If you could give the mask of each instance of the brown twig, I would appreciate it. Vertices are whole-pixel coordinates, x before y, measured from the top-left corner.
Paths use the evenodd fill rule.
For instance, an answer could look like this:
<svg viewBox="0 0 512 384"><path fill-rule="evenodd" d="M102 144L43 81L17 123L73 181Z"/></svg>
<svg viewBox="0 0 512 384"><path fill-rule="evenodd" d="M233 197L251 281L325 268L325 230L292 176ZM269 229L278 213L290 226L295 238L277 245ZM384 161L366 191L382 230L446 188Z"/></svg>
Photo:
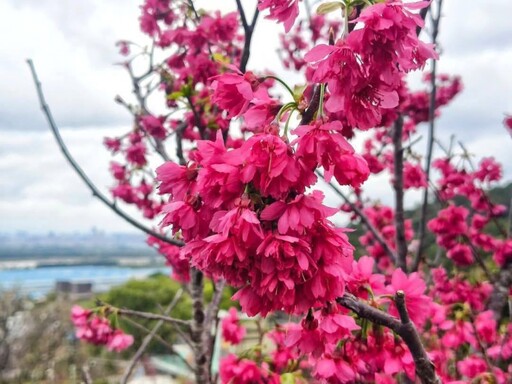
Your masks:
<svg viewBox="0 0 512 384"><path fill-rule="evenodd" d="M428 184L430 178L430 174L432 159L435 134L435 120L436 98L437 89L436 76L437 62L434 58L432 61L431 82L431 88L429 104L429 125L428 134L427 155L425 167L425 176ZM429 192L429 188L424 188L423 193L419 226L418 233L418 248L411 267L411 271L417 271L422 260L424 244L426 235L426 227ZM438 0L437 14L432 16L433 21L431 41L435 45L437 42L437 38L439 31L439 27L443 0ZM432 15L433 13L431 6L428 6ZM426 10L424 14L426 17ZM425 7L422 12L426 9Z"/></svg>
<svg viewBox="0 0 512 384"><path fill-rule="evenodd" d="M154 339L167 348L171 354L178 356L191 371L195 371L188 361L182 357L179 353L175 351L174 347L172 345L157 334L154 337ZM124 320L140 330L146 333L151 333L151 330L137 322L125 316ZM187 345L191 346L190 341L185 338L180 334ZM177 331L180 329L176 326L175 329Z"/></svg>
<svg viewBox="0 0 512 384"><path fill-rule="evenodd" d="M400 336L409 349L414 359L416 370L416 374L422 384L442 384L435 371L435 366L429 358L425 350L418 333L414 325L410 320L405 303L405 296L403 291L398 291L395 296L395 303L401 318L400 321L387 313L359 300L354 296L348 293L337 299L339 304L353 311L360 317L371 321L376 324L384 326L390 329Z"/></svg>
<svg viewBox="0 0 512 384"><path fill-rule="evenodd" d="M191 330L191 337L194 348L195 362L195 369L196 382L199 384L206 384L210 383L210 360L207 351L205 332L207 331L205 321L204 300L203 296L204 286L204 277L202 272L192 267L191 272L191 291L193 302L193 314Z"/></svg>
<svg viewBox="0 0 512 384"><path fill-rule="evenodd" d="M226 280L222 279L217 282L218 283L212 282L214 285L214 293L211 301L208 306L206 314L205 323L205 329L212 329L212 333L208 333L208 355L211 362L213 357L215 343L217 335L218 313L224 290Z"/></svg>
<svg viewBox="0 0 512 384"><path fill-rule="evenodd" d="M93 381L90 372L89 366L87 364L83 366L82 366L81 370L83 382L86 384L93 384Z"/></svg>
<svg viewBox="0 0 512 384"><path fill-rule="evenodd" d="M320 89L320 85L316 84L314 89L312 97L308 107L307 108L302 115L302 117L299 125L306 125L310 123L313 119L313 118L319 107L320 101L321 90Z"/></svg>
<svg viewBox="0 0 512 384"><path fill-rule="evenodd" d="M482 353L485 362L487 366L488 372L492 374L493 370L493 366L491 362L487 353L487 349L485 347L476 327L475 321L474 317L472 313L469 314L469 319L472 326L474 335L481 353Z"/></svg>
<svg viewBox="0 0 512 384"><path fill-rule="evenodd" d="M118 215L133 226L154 237L169 244L180 246L184 246L184 243L178 240L170 238L156 232L137 221L118 208L115 202L111 202L94 184L72 156L69 151L61 136L50 109L45 99L41 83L38 78L34 65L31 59L28 59L27 62L30 68L39 99L41 108L46 117L48 123L60 149L64 156L71 166L91 191L94 197L96 197Z"/></svg>
<svg viewBox="0 0 512 384"><path fill-rule="evenodd" d="M245 35L244 45L243 49L239 68L242 73L245 73L247 64L250 56L250 48L253 34L254 30L259 14L259 9L256 7L251 23L249 24L245 14L245 12L241 3L241 0L236 0L236 3L238 11L244 31Z"/></svg>
<svg viewBox="0 0 512 384"><path fill-rule="evenodd" d="M180 166L181 165L185 165L186 164L186 160L184 156L183 147L183 134L188 125L187 122L183 121L177 126L175 131L176 133L176 155L179 161Z"/></svg>
<svg viewBox="0 0 512 384"><path fill-rule="evenodd" d="M139 311L123 308L116 308L111 306L107 304L107 309L118 314L122 316L128 316L146 319L149 320L160 320L175 326L180 326L189 332L191 326L189 321L179 319L164 315L157 314L146 312Z"/></svg>
<svg viewBox="0 0 512 384"><path fill-rule="evenodd" d="M164 320L159 320L155 325L151 331L145 338L132 358L129 364L125 370L123 376L121 380L121 384L126 384L128 381L136 365L145 352L149 345L151 341L155 336L164 323ZM176 294L165 310L164 309L163 315L168 315L176 305L180 299L184 291L180 289Z"/></svg>
<svg viewBox="0 0 512 384"><path fill-rule="evenodd" d="M396 235L395 239L397 248L396 266L406 272L407 272L407 265L406 261L407 251L407 245L405 235L404 199L403 166L403 152L402 143L403 121L403 117L399 116L395 122L393 130L394 158L394 181L393 185L395 192L395 219Z"/></svg>

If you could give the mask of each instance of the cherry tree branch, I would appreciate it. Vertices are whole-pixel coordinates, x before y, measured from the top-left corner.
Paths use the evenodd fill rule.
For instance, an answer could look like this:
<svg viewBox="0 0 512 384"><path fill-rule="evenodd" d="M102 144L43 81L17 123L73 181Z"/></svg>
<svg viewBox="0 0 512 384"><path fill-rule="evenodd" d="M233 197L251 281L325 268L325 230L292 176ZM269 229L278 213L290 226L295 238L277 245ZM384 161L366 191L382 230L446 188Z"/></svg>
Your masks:
<svg viewBox="0 0 512 384"><path fill-rule="evenodd" d="M302 117L299 125L306 125L310 123L313 119L313 118L319 107L320 103L321 89L320 91L321 86L318 84L315 86L311 100L307 108L302 115Z"/></svg>
<svg viewBox="0 0 512 384"><path fill-rule="evenodd" d="M395 192L395 213L396 241L397 249L396 266L407 272L407 265L406 261L407 251L407 247L405 235L404 199L403 166L403 152L402 144L403 122L403 117L399 116L395 122L393 132L394 156L394 181L393 185Z"/></svg>
<svg viewBox="0 0 512 384"><path fill-rule="evenodd" d="M159 320L148 335L146 336L125 370L123 376L121 380L121 384L126 384L128 381L136 365L143 355L148 347L151 341L155 336L164 323L164 320ZM180 289L176 294L173 299L167 307L163 313L163 315L168 315L175 307L182 296L184 290Z"/></svg>
<svg viewBox="0 0 512 384"><path fill-rule="evenodd" d="M512 262L509 262L508 264L502 267L497 275L493 284L493 291L491 294L489 301L489 308L493 311L496 320L501 321L503 317L503 309L507 306L507 302L510 306L509 290L512 285ZM509 311L510 316L512 316L512 308L510 308Z"/></svg>
<svg viewBox="0 0 512 384"><path fill-rule="evenodd" d="M203 273L195 268L191 268L191 291L193 302L192 306L193 314L192 320L191 335L194 352L196 370L195 371L196 380L197 384L206 384L210 383L210 368L211 362L208 355L206 342L207 342L206 332L209 331L205 322L204 299L203 295L204 289L204 278Z"/></svg>
<svg viewBox="0 0 512 384"><path fill-rule="evenodd" d="M125 66L129 74L132 85L133 91L139 104L141 113L144 115L149 115L151 114L146 105L146 100L150 93L149 90L144 96L142 93L141 86L141 82L154 72L154 51L155 45L153 42L149 56L148 70L140 76L135 76L130 62ZM164 161L169 161L170 159L164 147L163 140L156 138L152 138L150 134L144 130L138 122L137 114L135 114L135 119L138 125L146 136L149 142L156 152L161 156Z"/></svg>
<svg viewBox="0 0 512 384"><path fill-rule="evenodd" d="M116 308L107 304L107 309L118 314L122 316L128 316L146 319L149 320L160 320L171 325L183 327L186 331L190 331L191 325L189 321L179 319L164 315L138 311L124 308Z"/></svg>
<svg viewBox="0 0 512 384"><path fill-rule="evenodd" d="M154 237L166 243L183 247L184 243L178 240L167 237L147 227L133 218L117 207L116 203L110 201L95 185L89 178L70 153L61 136L50 109L45 99L41 83L38 77L32 60L28 58L27 62L30 68L40 103L41 108L46 118L50 128L59 147L64 156L74 170L91 191L94 197L98 198L102 202L119 216L132 225L145 233Z"/></svg>
<svg viewBox="0 0 512 384"><path fill-rule="evenodd" d="M85 365L81 367L81 371L83 382L86 384L93 384L93 381L91 377L90 370L88 365Z"/></svg>
<svg viewBox="0 0 512 384"><path fill-rule="evenodd" d="M430 174L435 134L435 117L436 101L437 85L436 80L437 62L434 58L432 61L431 80L431 88L429 104L429 124L428 135L427 154L425 168L425 174L427 185L430 180ZM427 214L429 195L429 190L426 186L423 191L420 219L418 233L418 246L416 254L411 267L411 271L417 271L422 259L426 233L426 228ZM441 16L442 6L443 0L438 0L437 12L434 16L432 6L429 6L432 17L432 31L431 40L434 45L437 43L437 38L439 31L439 27ZM426 9L425 7L422 11Z"/></svg>
<svg viewBox="0 0 512 384"><path fill-rule="evenodd" d="M195 17L198 22L200 19L200 17L195 7L193 0L188 0L189 5L194 14Z"/></svg>
<svg viewBox="0 0 512 384"><path fill-rule="evenodd" d="M206 324L205 328L213 331L207 335L208 343L207 347L208 349L208 356L211 362L213 357L215 342L217 336L218 314L222 297L226 283L224 279L220 279L216 284L212 281L214 288L214 293L211 301L207 309L205 323Z"/></svg>
<svg viewBox="0 0 512 384"><path fill-rule="evenodd" d="M186 160L184 156L183 147L183 134L188 125L187 122L183 121L177 126L175 131L176 133L176 155L179 161L180 166L181 165L185 165L186 164Z"/></svg>
<svg viewBox="0 0 512 384"><path fill-rule="evenodd" d="M146 333L151 333L151 330L139 323L128 317L124 317L124 320L140 330ZM157 334L154 337L154 339L161 343L164 346L169 349L170 353L175 353L174 347ZM175 327L175 329L182 339L188 346L192 346L189 336L183 333L179 327ZM194 370L191 368L192 372Z"/></svg>
<svg viewBox="0 0 512 384"><path fill-rule="evenodd" d="M259 10L256 6L251 23L249 24L243 7L240 0L236 0L236 3L238 11L244 31L245 35L245 39L240 64L240 71L245 73L247 64L250 56L250 50L251 42L254 30L259 14Z"/></svg>
<svg viewBox="0 0 512 384"><path fill-rule="evenodd" d="M337 299L338 303L356 313L359 317L367 319L376 324L384 326L390 329L400 336L409 349L414 359L416 370L416 374L422 384L442 384L435 371L435 366L429 358L426 352L419 335L414 325L411 321L408 314L405 303L405 295L403 291L398 291L395 296L395 303L400 316L400 320L366 303L359 300L351 294L346 293L341 297Z"/></svg>

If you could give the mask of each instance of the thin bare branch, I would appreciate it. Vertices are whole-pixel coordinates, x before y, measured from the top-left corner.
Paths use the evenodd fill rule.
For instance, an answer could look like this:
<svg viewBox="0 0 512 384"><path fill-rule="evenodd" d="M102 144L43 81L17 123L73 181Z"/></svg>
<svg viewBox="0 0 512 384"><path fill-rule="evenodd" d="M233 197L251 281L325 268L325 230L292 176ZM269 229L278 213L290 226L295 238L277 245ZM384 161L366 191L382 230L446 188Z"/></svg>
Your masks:
<svg viewBox="0 0 512 384"><path fill-rule="evenodd" d="M203 296L204 288L204 277L202 272L192 267L191 274L191 291L193 302L193 314L191 332L191 336L194 348L195 361L196 371L195 370L196 382L199 384L205 384L210 382L210 360L207 351L205 332L205 321L204 300Z"/></svg>
<svg viewBox="0 0 512 384"><path fill-rule="evenodd" d="M314 116L318 109L320 102L320 97L321 93L320 88L321 88L319 84L317 84L314 89L312 97L308 107L307 108L302 115L302 117L299 125L306 125L310 123L313 119Z"/></svg>
<svg viewBox="0 0 512 384"><path fill-rule="evenodd" d="M93 382L92 378L90 374L90 370L88 365L83 365L85 366L82 366L81 370L83 382L86 384L93 384Z"/></svg>
<svg viewBox="0 0 512 384"><path fill-rule="evenodd" d="M435 135L435 117L436 101L437 85L436 80L437 62L434 58L432 61L431 80L431 88L429 104L429 124L428 135L427 154L425 168L425 176L428 184L430 179L430 175ZM423 193L419 226L418 233L418 246L416 254L411 267L411 271L417 271L421 262L423 255L424 245L426 234L426 226L429 197L429 188L424 188ZM443 0L438 0L437 12L434 17L432 7L433 6L429 6L433 21L431 41L435 45L437 42L437 38L439 31L439 27L441 16Z"/></svg>
<svg viewBox="0 0 512 384"><path fill-rule="evenodd" d="M171 354L177 355L192 372L194 369L187 360L182 357L175 349L173 345L172 345L157 334L154 337L154 339L167 348ZM124 320L140 330L148 334L151 333L151 330L139 323L128 317L125 317ZM180 329L176 326L175 329L180 334L187 345L191 346L190 340L183 338L183 336L178 330Z"/></svg>
<svg viewBox="0 0 512 384"><path fill-rule="evenodd" d="M217 283L213 282L214 286L214 293L211 301L208 306L206 314L205 325L205 329L212 331L208 333L208 355L211 362L213 357L215 343L217 335L218 315L219 310L224 290L225 284L225 279L220 279Z"/></svg>
<svg viewBox="0 0 512 384"><path fill-rule="evenodd" d="M143 355L148 347L151 341L155 336L164 323L164 320L159 320L155 325L151 331L145 338L132 358L129 364L125 370L123 376L121 380L121 384L126 384L128 381L136 365ZM163 315L167 315L171 312L178 302L182 296L184 290L180 289L176 294L165 310L164 309Z"/></svg>
<svg viewBox="0 0 512 384"><path fill-rule="evenodd" d="M146 319L151 320L161 320L167 323L177 326L181 326L186 330L190 330L190 322L188 321L175 318L169 316L145 312L138 311L124 308L119 308L113 307L107 304L108 310L115 312L119 315L124 316L128 316Z"/></svg>
<svg viewBox="0 0 512 384"><path fill-rule="evenodd" d="M395 192L395 219L396 235L395 239L397 247L397 251L396 266L407 272L407 265L406 261L407 251L407 245L405 235L404 199L403 166L403 151L402 144L403 122L403 117L399 116L395 122L393 130L394 158L394 181L393 185Z"/></svg>
<svg viewBox="0 0 512 384"><path fill-rule="evenodd" d="M401 291L397 291L395 298L395 303L401 317L401 321L385 312L357 299L356 297L348 293L337 299L338 303L356 313L359 317L367 319L376 324L384 326L390 329L400 336L409 349L413 357L416 368L416 374L422 384L442 384L435 371L435 366L429 358L425 350L418 333L414 325L410 320L405 304L405 294Z"/></svg>
<svg viewBox="0 0 512 384"><path fill-rule="evenodd" d="M237 9L240 16L241 22L244 30L245 38L240 64L240 71L245 73L247 64L250 56L250 50L251 42L254 30L259 14L259 10L256 6L251 23L249 24L243 7L240 0L236 0Z"/></svg>
<svg viewBox="0 0 512 384"><path fill-rule="evenodd" d="M177 126L175 130L176 134L176 155L179 161L180 166L181 165L185 165L186 164L186 160L184 156L183 147L183 133L185 129L186 129L188 125L187 122L183 121Z"/></svg>
<svg viewBox="0 0 512 384"><path fill-rule="evenodd" d="M41 83L38 78L34 65L31 59L28 59L27 62L30 68L39 99L41 108L46 117L47 120L55 139L61 151L71 166L91 191L94 197L96 197L118 215L133 226L154 237L169 244L180 246L184 246L184 243L178 240L167 237L159 233L154 231L131 217L116 206L115 202L110 201L95 185L89 178L70 153L61 136L50 109L45 99Z"/></svg>

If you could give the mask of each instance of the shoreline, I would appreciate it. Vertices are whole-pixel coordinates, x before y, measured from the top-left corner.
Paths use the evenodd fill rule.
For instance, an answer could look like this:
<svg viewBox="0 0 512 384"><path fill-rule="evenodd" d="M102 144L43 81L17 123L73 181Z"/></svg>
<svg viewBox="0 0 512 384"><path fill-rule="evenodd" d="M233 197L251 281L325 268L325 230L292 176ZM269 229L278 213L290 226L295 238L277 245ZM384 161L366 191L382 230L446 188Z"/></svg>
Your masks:
<svg viewBox="0 0 512 384"><path fill-rule="evenodd" d="M163 258L148 257L134 258L136 257L124 258L100 258L96 257L62 258L29 259L19 260L13 259L0 261L0 271L5 270L27 270L40 268L57 267L88 266L115 266L122 267L143 268L160 267L165 266Z"/></svg>

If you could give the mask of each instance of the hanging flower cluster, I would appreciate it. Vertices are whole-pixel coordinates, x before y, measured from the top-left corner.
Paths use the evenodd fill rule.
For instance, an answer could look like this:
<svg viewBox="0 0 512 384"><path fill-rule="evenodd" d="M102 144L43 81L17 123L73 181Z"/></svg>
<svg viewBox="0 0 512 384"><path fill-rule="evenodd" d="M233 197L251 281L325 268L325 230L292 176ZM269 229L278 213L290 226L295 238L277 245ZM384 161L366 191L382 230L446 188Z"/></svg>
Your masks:
<svg viewBox="0 0 512 384"><path fill-rule="evenodd" d="M108 350L120 352L128 348L132 345L134 340L133 336L124 333L122 330L113 328L110 323L105 317L101 317L77 305L73 306L71 315L73 324L76 328L76 338L98 345L105 345Z"/></svg>

